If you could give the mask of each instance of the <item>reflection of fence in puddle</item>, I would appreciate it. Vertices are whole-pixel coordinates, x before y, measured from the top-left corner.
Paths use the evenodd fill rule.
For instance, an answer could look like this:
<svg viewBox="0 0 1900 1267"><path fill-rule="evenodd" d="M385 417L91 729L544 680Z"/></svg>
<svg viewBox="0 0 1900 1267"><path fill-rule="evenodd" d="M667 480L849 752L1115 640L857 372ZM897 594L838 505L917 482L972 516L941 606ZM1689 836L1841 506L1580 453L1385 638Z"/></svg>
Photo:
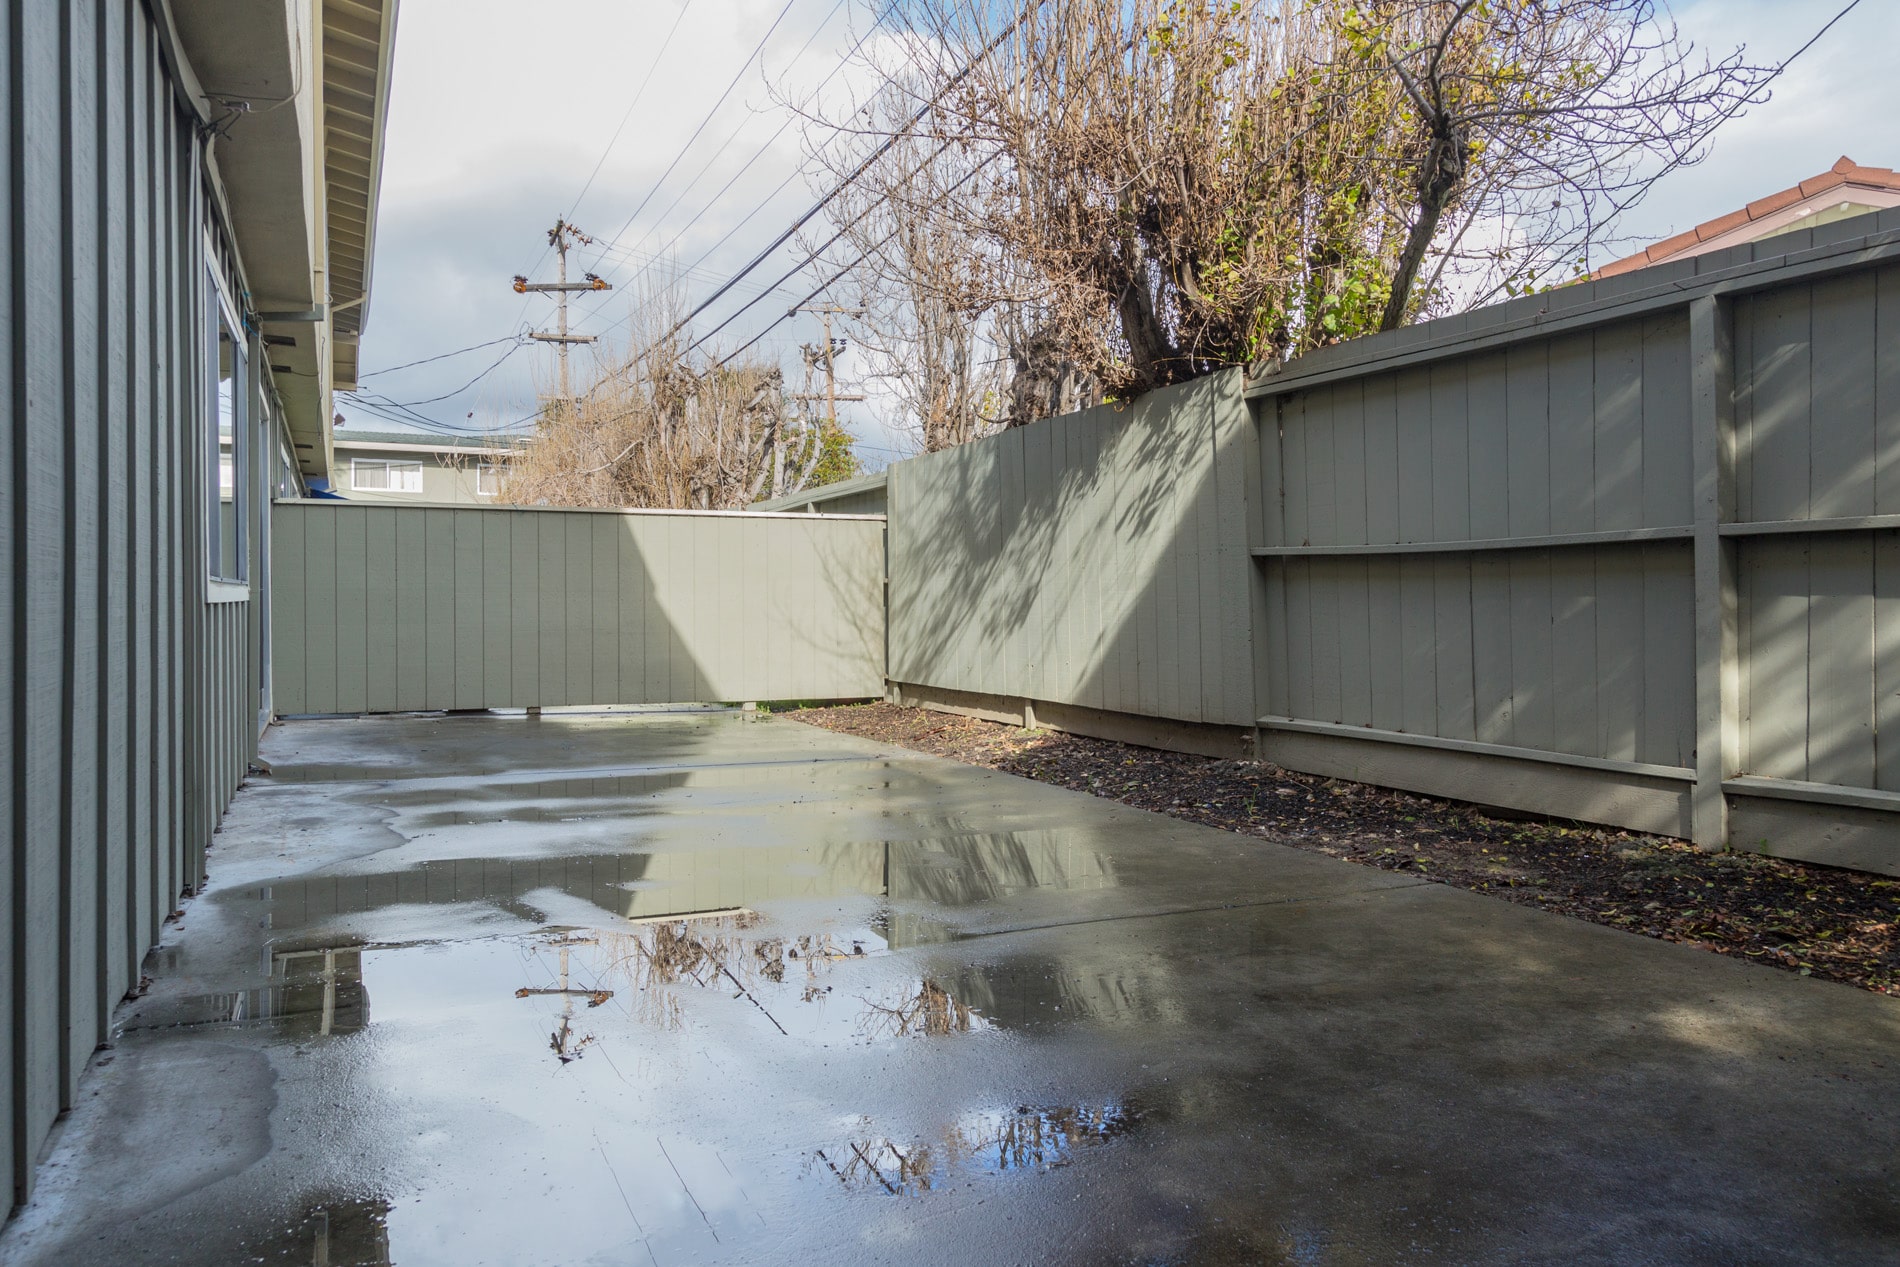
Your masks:
<svg viewBox="0 0 1900 1267"><path fill-rule="evenodd" d="M325 1195L307 1205L301 1217L282 1226L261 1243L254 1242L243 1262L307 1262L322 1267L388 1267L393 1262L387 1227L392 1203L379 1197L341 1197Z"/></svg>
<svg viewBox="0 0 1900 1267"><path fill-rule="evenodd" d="M1080 1149L1104 1143L1133 1131L1143 1115L1126 1101L1037 1109L1025 1108L976 1114L946 1128L936 1140L916 1140L904 1146L887 1137L869 1134L814 1151L811 1164L828 1172L847 1187L880 1190L895 1196L923 1192L957 1175L1043 1171L1067 1164Z"/></svg>

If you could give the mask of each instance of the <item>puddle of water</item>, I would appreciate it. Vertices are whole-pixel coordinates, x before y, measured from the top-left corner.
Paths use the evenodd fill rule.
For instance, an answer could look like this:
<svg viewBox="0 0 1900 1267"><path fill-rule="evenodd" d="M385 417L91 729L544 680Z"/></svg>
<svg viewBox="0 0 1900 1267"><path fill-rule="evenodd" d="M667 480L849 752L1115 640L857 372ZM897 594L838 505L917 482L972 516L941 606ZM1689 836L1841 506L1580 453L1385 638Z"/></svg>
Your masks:
<svg viewBox="0 0 1900 1267"><path fill-rule="evenodd" d="M899 1196L920 1194L960 1176L1043 1172L1069 1163L1079 1150L1101 1145L1133 1132L1148 1114L1130 1101L1110 1101L1106 1103L1035 1108L1025 1106L970 1114L945 1128L938 1137L897 1141L869 1130L813 1151L808 1170L829 1174L845 1187Z"/></svg>
<svg viewBox="0 0 1900 1267"><path fill-rule="evenodd" d="M481 903L534 923L551 922L530 896L547 890L583 900L600 913L620 920L643 920L789 900L865 896L884 899L894 907L883 936L893 944L940 941L944 933L928 928L933 909L975 906L1029 890L1111 889L1120 883L1113 866L1080 832L1058 829L955 837L928 841L846 842L649 852L611 850L551 857L435 859L397 871L360 875L326 875L284 880L236 894L236 898L266 903L265 923L277 938L358 915L398 906L421 907Z"/></svg>
<svg viewBox="0 0 1900 1267"><path fill-rule="evenodd" d="M300 1216L250 1249L243 1262L315 1264L319 1267L393 1267L388 1223L392 1204L380 1198L323 1198L307 1205Z"/></svg>
<svg viewBox="0 0 1900 1267"><path fill-rule="evenodd" d="M274 951L271 956L271 985L250 989L172 999L162 997L135 1006L117 1028L120 1033L169 1028L226 1027L265 1027L282 1036L303 1038L353 1034L362 1030L370 1023L369 1002L362 980L363 946Z"/></svg>

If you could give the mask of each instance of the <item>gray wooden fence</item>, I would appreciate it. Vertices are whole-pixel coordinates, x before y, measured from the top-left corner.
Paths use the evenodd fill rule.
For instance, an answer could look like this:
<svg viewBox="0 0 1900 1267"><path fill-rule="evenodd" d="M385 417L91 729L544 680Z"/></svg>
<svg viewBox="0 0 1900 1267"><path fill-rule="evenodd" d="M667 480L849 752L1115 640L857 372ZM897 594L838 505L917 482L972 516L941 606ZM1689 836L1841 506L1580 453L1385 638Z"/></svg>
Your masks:
<svg viewBox="0 0 1900 1267"><path fill-rule="evenodd" d="M861 698L884 690L883 521L877 517L361 505L301 500L274 506L274 698L280 715L534 706Z"/></svg>
<svg viewBox="0 0 1900 1267"><path fill-rule="evenodd" d="M1064 708L1202 724L1251 726L1254 718L1246 484L1254 438L1236 372L1022 428L891 467L888 482L891 567L891 679L907 688L1027 701L1047 720Z"/></svg>
<svg viewBox="0 0 1900 1267"><path fill-rule="evenodd" d="M1174 726L1154 741L1218 752L1241 745L1292 768L1827 862L1900 872L1900 213L1886 212L1540 295L1320 351L1246 386L1228 377L1041 424L891 469L891 677L899 697L1139 738L1142 722Z"/></svg>

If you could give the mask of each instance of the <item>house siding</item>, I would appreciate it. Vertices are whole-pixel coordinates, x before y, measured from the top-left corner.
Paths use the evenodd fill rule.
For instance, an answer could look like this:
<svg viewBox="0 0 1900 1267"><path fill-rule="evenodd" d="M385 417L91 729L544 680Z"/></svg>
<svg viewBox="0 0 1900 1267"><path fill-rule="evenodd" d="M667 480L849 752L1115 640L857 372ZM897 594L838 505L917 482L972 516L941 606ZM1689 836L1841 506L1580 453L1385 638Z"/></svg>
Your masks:
<svg viewBox="0 0 1900 1267"><path fill-rule="evenodd" d="M0 1178L15 1201L25 1199L34 1161L56 1116L72 1103L77 1080L180 895L201 883L208 839L254 748L261 697L261 618L249 602L208 602L203 415L208 405L206 242L220 243L197 132L174 87L152 11L137 0L84 5L22 0L0 22L0 84L10 125L0 133L0 396L8 415L0 439L0 562L0 747L10 767L0 786L0 1071ZM249 576L261 575L266 442L276 419L253 417ZM254 339L249 363L264 373Z"/></svg>

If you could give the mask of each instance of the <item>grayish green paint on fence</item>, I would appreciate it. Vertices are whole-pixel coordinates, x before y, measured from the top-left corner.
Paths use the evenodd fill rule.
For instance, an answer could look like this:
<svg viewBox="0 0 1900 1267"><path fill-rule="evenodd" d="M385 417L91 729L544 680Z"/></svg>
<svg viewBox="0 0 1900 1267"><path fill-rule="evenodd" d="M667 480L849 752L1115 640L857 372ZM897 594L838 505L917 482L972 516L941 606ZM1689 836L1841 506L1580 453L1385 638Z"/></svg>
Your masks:
<svg viewBox="0 0 1900 1267"><path fill-rule="evenodd" d="M890 468L891 678L900 683L1195 722L1251 726L1255 715L1249 600L1246 469L1253 436L1237 372L1230 372L1147 396L1033 424Z"/></svg>
<svg viewBox="0 0 1900 1267"><path fill-rule="evenodd" d="M194 120L181 108L149 8L136 0L66 6L25 0L0 23L0 87L12 122L0 134L0 393L7 419L0 431L0 561L0 748L10 766L0 790L0 1056L0 1191L23 1200L37 1155L57 1114L71 1104L77 1079L181 892L199 884L211 831L253 752L260 704L257 624L249 602L207 603L205 520L206 233L221 237L209 211Z"/></svg>
<svg viewBox="0 0 1900 1267"><path fill-rule="evenodd" d="M281 501L274 508L274 703L281 714L382 712L430 709L872 697L883 693L883 519L804 515L709 514L502 508L400 507Z"/></svg>
<svg viewBox="0 0 1900 1267"><path fill-rule="evenodd" d="M891 679L903 686L1257 729L1256 753L1294 768L1823 861L1900 872L1900 211L1882 213L1494 306L1316 352L1247 387L1258 429L1244 438L1232 379L1155 392L1125 411L1097 409L898 465L890 470Z"/></svg>

